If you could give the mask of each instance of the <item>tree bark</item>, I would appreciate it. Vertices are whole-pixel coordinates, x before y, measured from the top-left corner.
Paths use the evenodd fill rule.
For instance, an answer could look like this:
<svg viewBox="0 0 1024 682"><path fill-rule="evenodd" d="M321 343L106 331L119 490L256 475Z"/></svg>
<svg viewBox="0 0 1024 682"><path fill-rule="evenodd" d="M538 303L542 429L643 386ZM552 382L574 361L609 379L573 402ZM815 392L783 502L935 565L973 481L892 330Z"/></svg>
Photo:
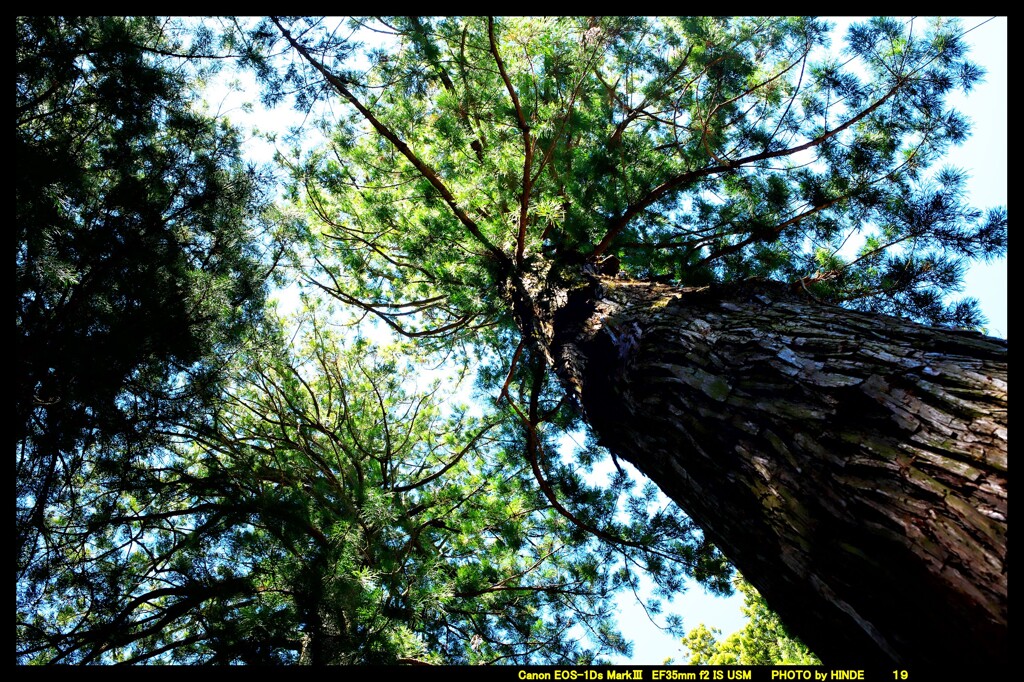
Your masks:
<svg viewBox="0 0 1024 682"><path fill-rule="evenodd" d="M1006 458L1006 342L974 333L928 327L889 316L869 315L822 304L779 283L756 280L704 288L682 288L601 276L587 265L584 274L551 273L521 282L516 310L569 391L574 394L601 443L636 466L691 515L797 635L828 665L925 665L1007 659Z"/></svg>

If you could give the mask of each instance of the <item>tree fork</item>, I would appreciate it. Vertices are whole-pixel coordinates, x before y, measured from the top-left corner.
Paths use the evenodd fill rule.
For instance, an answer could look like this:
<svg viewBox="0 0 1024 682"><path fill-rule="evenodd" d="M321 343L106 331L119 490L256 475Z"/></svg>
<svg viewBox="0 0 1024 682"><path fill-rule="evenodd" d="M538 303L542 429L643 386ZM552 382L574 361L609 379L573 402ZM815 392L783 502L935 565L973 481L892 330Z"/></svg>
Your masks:
<svg viewBox="0 0 1024 682"><path fill-rule="evenodd" d="M975 333L931 327L888 316L865 314L819 303L781 283L755 280L687 289L603 276L585 266L523 277L516 288L518 322L535 338L567 389L574 395L603 445L634 464L693 517L799 636L829 665L936 665L958 650L971 660L1007 659L1006 459L1006 341Z"/></svg>

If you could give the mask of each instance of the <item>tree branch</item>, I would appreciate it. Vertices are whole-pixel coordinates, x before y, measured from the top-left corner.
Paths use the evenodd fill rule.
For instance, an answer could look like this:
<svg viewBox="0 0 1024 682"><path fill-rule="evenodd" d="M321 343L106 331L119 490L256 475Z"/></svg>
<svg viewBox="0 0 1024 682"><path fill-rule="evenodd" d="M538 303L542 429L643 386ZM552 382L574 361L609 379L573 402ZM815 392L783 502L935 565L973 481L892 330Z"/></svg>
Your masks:
<svg viewBox="0 0 1024 682"><path fill-rule="evenodd" d="M827 131L803 144L783 150L759 153L728 162L679 174L667 180L651 190L643 198L627 207L621 216L613 220L601 241L594 250L590 257L601 256L610 246L614 240L630 221L648 207L665 197L674 191L701 178L741 167L745 165L768 159L789 156L820 145L865 118L887 101L900 90L907 81L906 77L898 79L891 89L873 104L839 126Z"/></svg>
<svg viewBox="0 0 1024 682"><path fill-rule="evenodd" d="M520 199L520 211L515 260L517 265L521 264L524 255L529 202L532 184L531 177L531 169L533 154L533 146L530 134L530 127L526 120L517 94L510 80L499 52L494 33L494 22L493 17L488 17L488 33L490 48L502 79L508 92L516 113L517 125L522 133L524 148L524 158L522 178L522 193Z"/></svg>
<svg viewBox="0 0 1024 682"><path fill-rule="evenodd" d="M342 79L327 69L324 65L311 55L307 49L292 36L276 17L270 18L290 45L312 66L324 76L328 83L364 117L380 135L387 139L419 172L439 193L452 212L471 234L475 238L500 262L507 266L511 265L507 256L487 239L478 226L459 205L452 193L432 168L417 156L397 134L374 116L348 88Z"/></svg>

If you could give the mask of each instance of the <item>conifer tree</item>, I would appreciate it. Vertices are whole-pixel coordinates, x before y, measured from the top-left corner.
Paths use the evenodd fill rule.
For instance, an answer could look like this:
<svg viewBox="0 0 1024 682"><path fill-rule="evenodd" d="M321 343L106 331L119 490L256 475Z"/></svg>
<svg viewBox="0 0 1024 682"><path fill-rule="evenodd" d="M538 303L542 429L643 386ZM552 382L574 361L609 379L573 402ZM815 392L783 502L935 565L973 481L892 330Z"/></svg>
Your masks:
<svg viewBox="0 0 1024 682"><path fill-rule="evenodd" d="M289 87L304 106L327 97L340 113L329 144L293 167L307 281L408 336L486 348L494 360L491 396L520 419L530 461L549 459L552 429L585 421L601 445L634 464L692 516L791 627L827 663L925 664L957 652L1006 658L1006 342L969 331L982 323L973 300L950 301L968 260L1005 254L1006 209L980 210L964 203L964 171L942 166L943 154L969 135L969 122L945 103L954 88L967 92L983 74L968 58L960 24L951 20L878 18L852 25L840 51L830 52L829 24L813 17L390 18L373 24L393 41L369 53L370 68L354 69L349 35L320 20L270 18L245 35L252 62L263 68L269 101ZM274 52L284 53L288 70L271 69ZM507 389L527 386L521 403Z"/></svg>

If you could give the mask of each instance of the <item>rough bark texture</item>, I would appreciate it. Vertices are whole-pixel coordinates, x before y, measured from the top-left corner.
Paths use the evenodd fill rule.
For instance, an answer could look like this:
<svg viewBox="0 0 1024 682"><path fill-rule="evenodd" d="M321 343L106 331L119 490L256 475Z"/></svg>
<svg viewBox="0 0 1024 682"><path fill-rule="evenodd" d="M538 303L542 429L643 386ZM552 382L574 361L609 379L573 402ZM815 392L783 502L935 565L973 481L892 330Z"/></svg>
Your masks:
<svg viewBox="0 0 1024 682"><path fill-rule="evenodd" d="M650 477L693 518L764 596L796 634L829 665L927 665L1007 659L1006 458L1006 342L977 334L932 328L891 317L866 315L820 304L775 282L755 281L692 290L601 276L592 270L577 276L539 276L520 285L519 320L530 325L564 384L575 394L602 443Z"/></svg>

